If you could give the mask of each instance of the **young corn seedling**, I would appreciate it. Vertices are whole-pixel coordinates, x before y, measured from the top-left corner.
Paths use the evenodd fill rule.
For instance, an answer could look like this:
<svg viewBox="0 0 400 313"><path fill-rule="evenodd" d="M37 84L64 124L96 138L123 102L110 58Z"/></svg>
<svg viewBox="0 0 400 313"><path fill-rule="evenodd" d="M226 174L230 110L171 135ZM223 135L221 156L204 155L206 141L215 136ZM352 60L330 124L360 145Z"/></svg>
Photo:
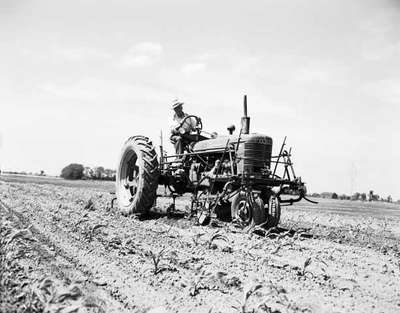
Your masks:
<svg viewBox="0 0 400 313"><path fill-rule="evenodd" d="M313 274L306 269L308 268L312 261L311 257L308 257L304 262L304 263L301 270L298 271L298 275L302 277L306 276L306 274L311 274L313 277Z"/></svg>
<svg viewBox="0 0 400 313"><path fill-rule="evenodd" d="M236 301L240 303L239 304L238 306L232 306L232 308L233 308L239 312L243 313L247 313L247 305L250 298L255 292L263 287L263 285L259 284L256 284L248 286L248 288L244 289L244 293L243 298L241 302L239 301L238 300ZM254 310L251 311L254 312Z"/></svg>
<svg viewBox="0 0 400 313"><path fill-rule="evenodd" d="M28 228L24 229L17 230L13 233L10 236L10 237L6 243L8 246L13 241L20 238L25 240L32 241L37 241L36 238L34 238L31 230L32 226L31 224Z"/></svg>
<svg viewBox="0 0 400 313"><path fill-rule="evenodd" d="M177 258L176 253L177 252L169 252L164 248L157 252L149 251L149 254L151 258L153 267L151 271L154 275L156 275L166 270L171 270L171 266L163 263L164 260L170 260L170 261ZM170 254L170 256L167 255Z"/></svg>
<svg viewBox="0 0 400 313"><path fill-rule="evenodd" d="M205 289L207 289L207 287L204 283L203 280L204 278L208 278L212 275L210 273L206 274L202 274L204 273L201 274L196 276L194 280L191 284L191 286L189 289L189 295L193 297L199 294L200 290Z"/></svg>
<svg viewBox="0 0 400 313"><path fill-rule="evenodd" d="M192 238L193 244L197 247L199 245L200 241L200 237L204 235L203 233L197 233L199 234L195 234Z"/></svg>
<svg viewBox="0 0 400 313"><path fill-rule="evenodd" d="M157 253L155 253L152 251L150 251L150 255L153 263L153 271L152 271L154 275L156 275L162 271L161 262L164 252L165 254L165 249L163 249Z"/></svg>
<svg viewBox="0 0 400 313"><path fill-rule="evenodd" d="M214 233L207 242L207 245L209 249L210 249L216 246L212 244L216 240L221 240L227 242L228 242L228 238L224 235L220 234L218 231Z"/></svg>
<svg viewBox="0 0 400 313"><path fill-rule="evenodd" d="M92 241L98 229L102 227L106 227L108 225L98 224L97 225L91 226L88 225L83 231L83 235L85 236L88 241Z"/></svg>

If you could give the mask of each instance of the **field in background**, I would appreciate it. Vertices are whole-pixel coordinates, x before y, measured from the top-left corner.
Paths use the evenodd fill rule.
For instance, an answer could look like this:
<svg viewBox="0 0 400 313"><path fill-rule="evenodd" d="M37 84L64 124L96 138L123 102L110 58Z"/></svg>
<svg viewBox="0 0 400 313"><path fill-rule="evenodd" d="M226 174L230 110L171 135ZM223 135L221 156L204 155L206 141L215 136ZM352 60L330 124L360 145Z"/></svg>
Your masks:
<svg viewBox="0 0 400 313"><path fill-rule="evenodd" d="M400 217L400 204L391 203L374 201L373 202L330 199L318 198L311 198L315 201L319 201L317 205L309 203L310 202L302 201L293 206L304 211L318 212L322 211L326 213L349 215L354 216L359 216L392 217Z"/></svg>
<svg viewBox="0 0 400 313"><path fill-rule="evenodd" d="M89 180L66 180L60 177L40 176L16 175L2 174L0 177L0 181L12 183L42 184L69 187L84 188L88 188L97 190L113 192L115 189L115 183L111 181Z"/></svg>

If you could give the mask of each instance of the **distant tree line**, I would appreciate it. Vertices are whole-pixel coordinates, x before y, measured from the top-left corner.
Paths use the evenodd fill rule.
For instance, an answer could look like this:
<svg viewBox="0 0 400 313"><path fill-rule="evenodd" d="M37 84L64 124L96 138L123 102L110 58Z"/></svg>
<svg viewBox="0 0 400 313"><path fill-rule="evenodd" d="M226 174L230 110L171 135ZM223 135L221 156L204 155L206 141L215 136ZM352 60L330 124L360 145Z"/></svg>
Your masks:
<svg viewBox="0 0 400 313"><path fill-rule="evenodd" d="M116 170L110 169L105 168L101 166L93 167L95 168L87 167L87 165L84 169L83 174L84 178L90 179L105 180L115 180L116 176Z"/></svg>
<svg viewBox="0 0 400 313"><path fill-rule="evenodd" d="M363 201L372 201L393 202L393 198L389 195L387 198L381 197L377 194L375 194L372 190L368 192L370 193L363 193L357 192L350 196L345 194L338 194L334 192L330 192L314 193L310 194L310 196L318 198L336 199L341 200ZM400 204L400 200L396 202Z"/></svg>
<svg viewBox="0 0 400 313"><path fill-rule="evenodd" d="M22 175L39 176L47 176L47 175L44 170L39 171L41 172L36 172L16 171L1 171L0 169L0 174L3 173L3 174L16 175Z"/></svg>
<svg viewBox="0 0 400 313"><path fill-rule="evenodd" d="M104 180L108 180L113 181L116 177L116 171L114 170L105 168L101 166L97 166L92 168L87 166L83 166L82 164L72 163L63 168L60 176L65 179L81 179Z"/></svg>

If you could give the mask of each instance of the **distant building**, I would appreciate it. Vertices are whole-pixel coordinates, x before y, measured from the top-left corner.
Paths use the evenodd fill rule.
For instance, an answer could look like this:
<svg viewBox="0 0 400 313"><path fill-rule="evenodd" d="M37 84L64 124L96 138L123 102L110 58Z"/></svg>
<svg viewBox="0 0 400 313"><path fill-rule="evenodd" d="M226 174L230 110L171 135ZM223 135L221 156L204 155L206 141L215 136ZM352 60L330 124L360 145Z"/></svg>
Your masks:
<svg viewBox="0 0 400 313"><path fill-rule="evenodd" d="M380 199L379 195L374 194L373 191L374 190L370 190L368 194L368 201L379 201L379 197Z"/></svg>
<svg viewBox="0 0 400 313"><path fill-rule="evenodd" d="M321 195L322 198L327 198L331 199L333 194L332 192L322 192Z"/></svg>
<svg viewBox="0 0 400 313"><path fill-rule="evenodd" d="M84 177L91 178L94 176L94 172L92 168L88 167L85 167L83 173Z"/></svg>

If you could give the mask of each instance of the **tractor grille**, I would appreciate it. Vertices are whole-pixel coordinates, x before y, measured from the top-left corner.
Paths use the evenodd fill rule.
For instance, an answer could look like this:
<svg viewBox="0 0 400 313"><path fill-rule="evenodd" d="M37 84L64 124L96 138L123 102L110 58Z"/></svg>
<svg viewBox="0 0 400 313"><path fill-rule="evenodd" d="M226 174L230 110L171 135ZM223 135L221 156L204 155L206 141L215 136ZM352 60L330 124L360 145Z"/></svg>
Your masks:
<svg viewBox="0 0 400 313"><path fill-rule="evenodd" d="M244 151L245 163L249 162L256 163L260 163L261 166L265 165L265 163L270 163L270 159L272 150L272 146L270 145L263 144L257 143L245 143Z"/></svg>
<svg viewBox="0 0 400 313"><path fill-rule="evenodd" d="M266 166L270 167L272 149L272 145L268 144L253 142L249 142L244 144L244 167L250 172L256 173L261 171Z"/></svg>
<svg viewBox="0 0 400 313"><path fill-rule="evenodd" d="M252 134L248 135L244 135L242 143L238 146L236 159L237 163L237 174L256 178L262 178L269 175L269 171L271 163L271 159L272 147L273 143L272 138L264 135L258 134Z"/></svg>

